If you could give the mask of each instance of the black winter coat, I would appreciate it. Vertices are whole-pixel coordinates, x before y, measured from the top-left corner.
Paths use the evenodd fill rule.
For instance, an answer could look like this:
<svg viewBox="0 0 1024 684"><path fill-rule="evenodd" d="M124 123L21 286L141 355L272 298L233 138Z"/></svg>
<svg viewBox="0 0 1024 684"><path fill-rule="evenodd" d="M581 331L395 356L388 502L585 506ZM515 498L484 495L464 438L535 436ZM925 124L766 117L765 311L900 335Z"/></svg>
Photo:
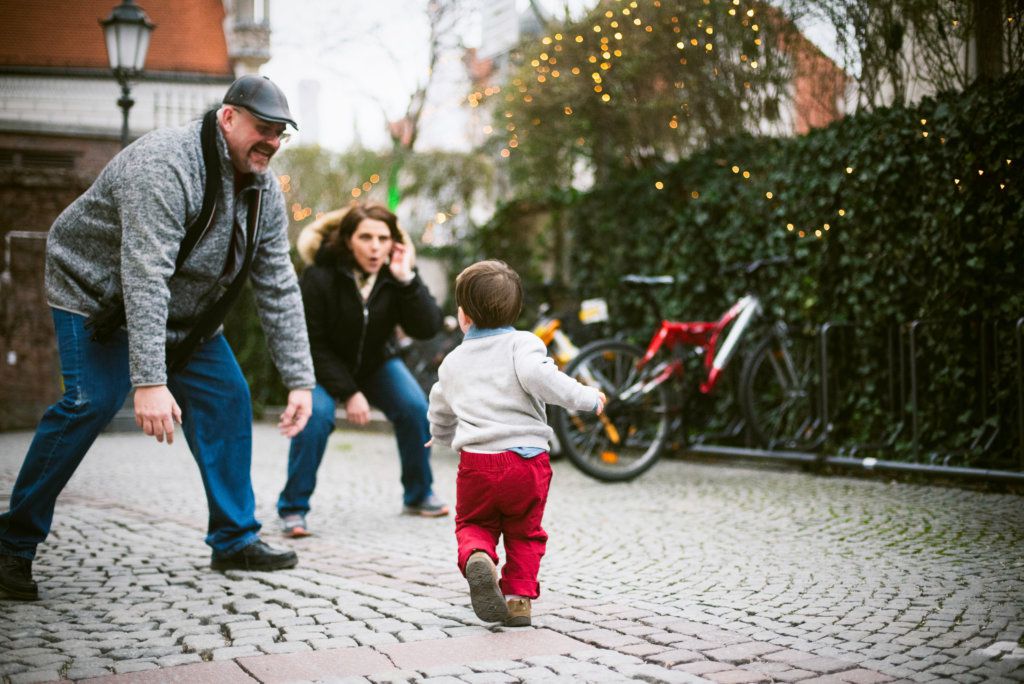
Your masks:
<svg viewBox="0 0 1024 684"><path fill-rule="evenodd" d="M359 383L397 353L394 337L396 325L400 325L407 335L417 339L429 339L441 331L443 318L442 311L418 275L408 284L399 283L386 266L381 268L365 307L360 295L349 263L340 263L322 250L313 264L303 272L300 282L316 379L336 400L343 402L359 390Z"/></svg>

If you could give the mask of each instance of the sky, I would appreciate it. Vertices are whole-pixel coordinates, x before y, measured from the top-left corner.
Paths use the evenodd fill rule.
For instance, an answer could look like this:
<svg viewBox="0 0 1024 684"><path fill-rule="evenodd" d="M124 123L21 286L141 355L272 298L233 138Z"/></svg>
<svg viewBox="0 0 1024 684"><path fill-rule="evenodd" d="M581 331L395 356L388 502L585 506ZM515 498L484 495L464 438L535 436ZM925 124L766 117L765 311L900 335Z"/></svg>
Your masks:
<svg viewBox="0 0 1024 684"><path fill-rule="evenodd" d="M365 147L377 148L390 145L384 122L402 118L412 91L427 78L428 26L424 0L379 0L373 3L349 0L274 0L271 4L272 58L260 71L283 87L300 125L297 143L316 143L334 150L344 149L359 139ZM466 92L463 67L454 51L438 66L432 86L435 95L423 117L429 120L457 115ZM422 145L429 147L438 142L421 138ZM319 90L315 99L309 93Z"/></svg>
<svg viewBox="0 0 1024 684"><path fill-rule="evenodd" d="M358 141L365 147L379 149L390 145L385 121L400 119L417 84L426 80L428 53L428 24L424 0L271 0L271 60L260 70L283 88L299 124L297 144L315 144L340 152ZM469 87L459 50L445 52L431 87L432 96L424 112L417 148L468 149L469 141L466 132L470 124L468 108L462 104ZM597 0L536 0L543 10L553 16L579 17ZM473 12L449 33L468 47L479 47L481 39L479 12ZM821 25L801 24L806 35L833 58L834 37ZM461 0L469 10L478 10L482 3L496 0ZM528 0L514 0L519 13L528 10Z"/></svg>

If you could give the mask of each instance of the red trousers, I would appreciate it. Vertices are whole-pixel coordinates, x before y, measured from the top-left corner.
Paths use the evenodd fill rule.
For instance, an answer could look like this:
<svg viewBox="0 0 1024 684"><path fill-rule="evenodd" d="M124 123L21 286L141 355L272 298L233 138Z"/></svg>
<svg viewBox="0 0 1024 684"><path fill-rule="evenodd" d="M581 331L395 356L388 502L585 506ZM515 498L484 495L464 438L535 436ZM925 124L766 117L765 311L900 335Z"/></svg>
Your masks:
<svg viewBox="0 0 1024 684"><path fill-rule="evenodd" d="M540 564L548 537L541 524L552 474L548 453L544 453L532 458L524 458L511 451L494 454L480 454L462 451L457 476L456 515L455 522L458 547L458 565L463 574L468 557L475 551L484 551L498 564L496 549L499 537L503 537L505 560L499 585L503 593L535 598L539 596L540 586L537 580Z"/></svg>

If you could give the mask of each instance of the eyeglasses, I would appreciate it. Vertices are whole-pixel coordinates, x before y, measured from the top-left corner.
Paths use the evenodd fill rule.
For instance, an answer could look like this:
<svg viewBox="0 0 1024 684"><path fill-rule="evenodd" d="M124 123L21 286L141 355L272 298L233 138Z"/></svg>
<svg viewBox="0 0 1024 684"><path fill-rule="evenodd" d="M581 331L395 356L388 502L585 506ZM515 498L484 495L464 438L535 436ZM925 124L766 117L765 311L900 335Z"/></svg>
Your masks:
<svg viewBox="0 0 1024 684"><path fill-rule="evenodd" d="M290 139L292 134L281 124L273 124L262 119L257 116L244 107L234 106L233 110L245 112L252 121L254 128L259 135L264 138L276 140L281 144L286 144ZM277 125L282 125L280 131L277 130Z"/></svg>

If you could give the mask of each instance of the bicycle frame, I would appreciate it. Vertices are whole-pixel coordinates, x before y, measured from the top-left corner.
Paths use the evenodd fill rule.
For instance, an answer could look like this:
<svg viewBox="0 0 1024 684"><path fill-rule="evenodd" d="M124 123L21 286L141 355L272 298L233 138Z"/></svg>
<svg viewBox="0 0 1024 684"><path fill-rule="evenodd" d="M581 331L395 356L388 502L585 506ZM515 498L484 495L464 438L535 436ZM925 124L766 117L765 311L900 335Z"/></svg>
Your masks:
<svg viewBox="0 0 1024 684"><path fill-rule="evenodd" d="M717 322L679 322L663 320L650 342L643 357L637 364L639 370L645 367L665 345L674 350L681 346L692 346L704 351L704 363L707 373L699 388L702 394L708 394L714 389L723 371L733 357L740 341L749 328L750 324L761 310L760 300L749 293L733 304ZM683 367L681 359L675 358L657 369L656 375L644 384L644 388L663 382L676 375L682 375ZM724 329L735 322L719 348L719 341ZM634 391L640 391L641 387L636 387Z"/></svg>

